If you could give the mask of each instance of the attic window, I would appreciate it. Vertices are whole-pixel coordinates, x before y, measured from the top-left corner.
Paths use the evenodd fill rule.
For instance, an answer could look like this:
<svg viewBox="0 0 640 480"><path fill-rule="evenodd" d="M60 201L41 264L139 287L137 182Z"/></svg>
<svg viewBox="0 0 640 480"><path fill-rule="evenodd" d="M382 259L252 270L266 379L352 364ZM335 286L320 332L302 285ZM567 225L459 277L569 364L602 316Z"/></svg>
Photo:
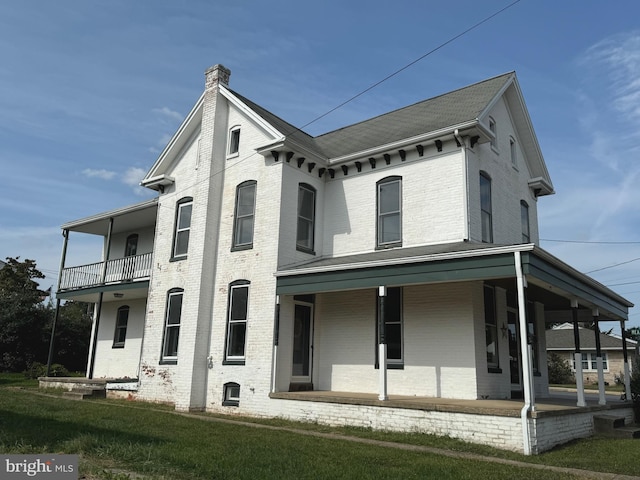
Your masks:
<svg viewBox="0 0 640 480"><path fill-rule="evenodd" d="M510 136L510 154L512 167L516 169L518 168L517 159L517 146L514 138Z"/></svg>
<svg viewBox="0 0 640 480"><path fill-rule="evenodd" d="M228 156L234 156L239 154L240 129L240 127L235 127L231 129L229 137L229 149Z"/></svg>

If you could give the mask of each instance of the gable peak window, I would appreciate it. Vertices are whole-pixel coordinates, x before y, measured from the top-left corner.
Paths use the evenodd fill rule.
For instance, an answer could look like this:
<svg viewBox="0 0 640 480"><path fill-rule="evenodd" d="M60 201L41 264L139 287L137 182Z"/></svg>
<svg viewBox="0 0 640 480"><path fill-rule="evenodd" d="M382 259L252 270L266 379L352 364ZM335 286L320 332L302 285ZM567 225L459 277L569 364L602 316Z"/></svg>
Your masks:
<svg viewBox="0 0 640 480"><path fill-rule="evenodd" d="M313 253L314 247L315 211L315 204L316 190L308 184L300 183L298 191L298 217L296 245L297 249L309 253Z"/></svg>
<svg viewBox="0 0 640 480"><path fill-rule="evenodd" d="M377 248L387 248L401 246L402 238L402 220L401 215L402 201L402 177L398 176L392 176L383 179L377 182Z"/></svg>
<svg viewBox="0 0 640 480"><path fill-rule="evenodd" d="M234 231L232 247L233 250L251 249L253 246L254 222L256 195L256 181L247 181L238 185L236 193L236 200L234 220Z"/></svg>
<svg viewBox="0 0 640 480"><path fill-rule="evenodd" d="M229 136L229 143L228 156L236 156L239 154L240 136L240 128L241 127L237 126L230 129Z"/></svg>
<svg viewBox="0 0 640 480"><path fill-rule="evenodd" d="M511 163L513 168L517 169L518 165L517 158L517 145L515 139L512 137L510 137L510 153Z"/></svg>
<svg viewBox="0 0 640 480"><path fill-rule="evenodd" d="M187 255L190 232L193 201L192 197L186 197L178 201L176 213L176 224L174 238L173 253L172 258L177 259L186 258Z"/></svg>
<svg viewBox="0 0 640 480"><path fill-rule="evenodd" d="M482 238L482 242L487 243L493 243L492 220L492 210L491 187L491 178L484 172L480 172L480 198L481 218Z"/></svg>

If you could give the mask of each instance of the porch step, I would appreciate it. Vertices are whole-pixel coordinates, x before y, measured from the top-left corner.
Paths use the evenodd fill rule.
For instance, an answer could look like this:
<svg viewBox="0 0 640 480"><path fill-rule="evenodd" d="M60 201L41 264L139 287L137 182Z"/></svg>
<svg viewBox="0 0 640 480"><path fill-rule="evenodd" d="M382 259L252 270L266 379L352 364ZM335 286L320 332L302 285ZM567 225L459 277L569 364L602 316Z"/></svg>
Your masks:
<svg viewBox="0 0 640 480"><path fill-rule="evenodd" d="M640 438L640 426L625 425L625 418L613 415L596 415L593 417L594 425L594 431L596 435L617 438Z"/></svg>
<svg viewBox="0 0 640 480"><path fill-rule="evenodd" d="M106 398L106 390L104 386L100 387L75 387L71 390L63 393L63 396L69 398L78 400L82 400L92 398Z"/></svg>

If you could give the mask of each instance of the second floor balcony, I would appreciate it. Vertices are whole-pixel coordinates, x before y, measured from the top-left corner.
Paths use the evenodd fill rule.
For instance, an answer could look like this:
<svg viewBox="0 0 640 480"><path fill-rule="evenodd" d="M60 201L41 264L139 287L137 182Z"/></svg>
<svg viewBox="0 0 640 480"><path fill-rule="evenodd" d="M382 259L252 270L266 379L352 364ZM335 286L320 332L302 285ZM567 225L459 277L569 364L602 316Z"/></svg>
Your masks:
<svg viewBox="0 0 640 480"><path fill-rule="evenodd" d="M79 266L64 268L61 275L60 287L60 291L86 288L148 279L151 275L152 257L152 253L137 255L114 259L106 262L100 262Z"/></svg>

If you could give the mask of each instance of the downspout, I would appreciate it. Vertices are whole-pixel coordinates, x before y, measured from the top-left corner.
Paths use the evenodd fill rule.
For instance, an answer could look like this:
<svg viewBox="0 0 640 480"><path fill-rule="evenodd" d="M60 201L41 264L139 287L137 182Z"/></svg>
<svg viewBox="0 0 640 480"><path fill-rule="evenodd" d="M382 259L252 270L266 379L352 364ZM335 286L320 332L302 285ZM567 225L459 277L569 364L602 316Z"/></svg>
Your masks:
<svg viewBox="0 0 640 480"><path fill-rule="evenodd" d="M274 334L273 341L272 364L272 374L271 391L272 393L276 392L276 380L277 360L277 356L279 340L280 307L280 296L276 294L276 301L274 317Z"/></svg>
<svg viewBox="0 0 640 480"><path fill-rule="evenodd" d="M525 288L526 282L522 271L521 256L521 251L514 252L517 287L517 291L519 314L520 340L521 354L523 362L523 369L524 405L521 411L521 415L523 438L523 451L525 455L532 455L532 450L529 432L528 411L535 412L535 401L533 397L531 364L530 355L530 348L528 342L528 334L526 318Z"/></svg>
<svg viewBox="0 0 640 480"><path fill-rule="evenodd" d="M92 342L91 349L90 360L87 377L92 380L95 361L99 325L103 301L104 293L102 290L99 294L98 304L96 308ZM104 285L106 278L107 266L109 259L111 242L111 238L113 226L113 217L109 217L109 222L107 236L107 241L104 262L101 275L101 284Z"/></svg>
<svg viewBox="0 0 640 480"><path fill-rule="evenodd" d="M469 209L470 195L468 179L468 159L465 140L460 134L458 129L454 129L454 136L458 144L460 144L461 151L463 158L463 179L466 197L464 204L464 225L465 231L463 240L468 241L470 240L470 226Z"/></svg>
<svg viewBox="0 0 640 480"><path fill-rule="evenodd" d="M56 293L56 308L52 326L49 350L45 377L49 377L52 363L55 338L55 332L58 319L59 318L60 302L58 295L61 285L61 281L65 263L68 244L69 230L63 229L63 235L64 239L59 271Z"/></svg>
<svg viewBox="0 0 640 480"><path fill-rule="evenodd" d="M378 291L378 308L379 312L378 325L378 343L379 377L379 394L378 398L380 401L384 401L388 400L387 359L386 331L385 324L385 298L387 294L387 290L386 286L379 286Z"/></svg>

